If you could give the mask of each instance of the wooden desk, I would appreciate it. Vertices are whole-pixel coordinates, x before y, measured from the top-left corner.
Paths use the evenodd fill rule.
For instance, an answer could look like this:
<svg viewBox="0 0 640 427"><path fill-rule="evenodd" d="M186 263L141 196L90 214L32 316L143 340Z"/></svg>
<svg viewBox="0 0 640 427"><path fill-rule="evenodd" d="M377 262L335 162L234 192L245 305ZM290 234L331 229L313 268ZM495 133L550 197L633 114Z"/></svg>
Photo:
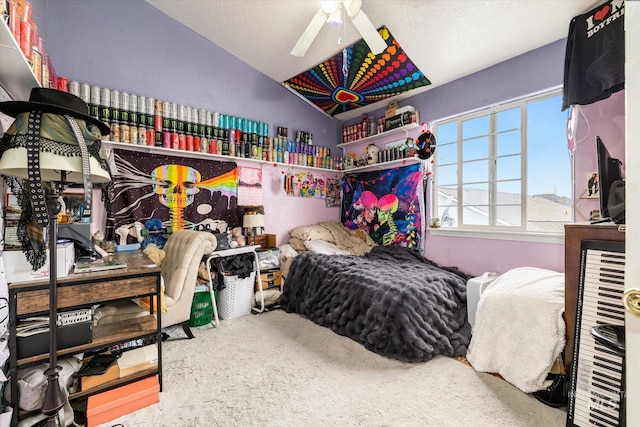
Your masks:
<svg viewBox="0 0 640 427"><path fill-rule="evenodd" d="M565 225L565 309L566 339L564 360L565 364L565 372L569 374L572 360L574 335L575 331L578 285L580 273L581 243L584 240L625 241L625 233L618 231L618 225L612 224L601 224L576 223Z"/></svg>
<svg viewBox="0 0 640 427"><path fill-rule="evenodd" d="M143 296L156 296L156 301L160 301L160 270L142 251L120 253L113 256L122 260L127 264L126 268L78 274L71 273L67 277L58 279L57 306L61 311L90 307L94 305L116 300L137 298ZM91 343L63 349L57 352L59 357L107 347L119 343L146 337L155 336L157 341L158 357L158 367L105 383L93 388L73 393L69 396L70 401L115 388L142 378L157 375L162 390L162 366L161 311L152 305L154 298L150 298L152 302L150 313L146 316L124 320L101 326L93 326ZM24 411L18 411L17 372L19 368L35 364L48 362L48 352L23 359L17 359L17 347L16 326L19 320L31 316L48 316L49 304L49 283L47 279L33 281L9 284L9 296L10 316L9 320L10 340L9 344L10 352L9 364L11 379L11 394L14 407L12 425L17 424L18 414L21 418L30 414Z"/></svg>

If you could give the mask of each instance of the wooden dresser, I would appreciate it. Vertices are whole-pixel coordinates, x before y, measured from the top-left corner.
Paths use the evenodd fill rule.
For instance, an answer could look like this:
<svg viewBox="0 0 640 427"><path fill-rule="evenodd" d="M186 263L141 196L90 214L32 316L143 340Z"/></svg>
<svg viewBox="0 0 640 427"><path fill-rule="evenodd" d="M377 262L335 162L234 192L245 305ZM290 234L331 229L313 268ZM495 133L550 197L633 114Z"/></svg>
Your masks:
<svg viewBox="0 0 640 427"><path fill-rule="evenodd" d="M575 223L565 225L565 310L566 336L565 355L564 359L565 365L565 372L569 373L572 360L574 335L575 331L577 295L579 283L581 250L581 241L586 240L619 241L625 241L625 233L619 230L618 225L612 224L601 224Z"/></svg>

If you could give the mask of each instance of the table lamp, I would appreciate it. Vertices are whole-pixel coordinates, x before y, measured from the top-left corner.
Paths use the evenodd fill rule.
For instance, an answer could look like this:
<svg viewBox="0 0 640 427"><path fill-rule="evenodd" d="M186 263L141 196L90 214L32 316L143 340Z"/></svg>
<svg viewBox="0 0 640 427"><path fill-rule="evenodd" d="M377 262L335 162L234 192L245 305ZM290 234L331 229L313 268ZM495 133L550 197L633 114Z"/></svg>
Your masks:
<svg viewBox="0 0 640 427"><path fill-rule="evenodd" d="M66 399L60 388L58 378L57 353L57 219L61 208L60 199L64 187L70 183L83 183L86 206L91 206L92 184L111 182L111 174L101 146L101 137L109 134L109 127L97 119L89 116L86 103L74 95L52 89L32 88L29 101L9 101L0 103L0 112L16 118L0 141L0 172L18 196L22 211L17 233L25 256L35 270L44 265L46 258L46 247L44 243L44 227L48 227L49 282L49 366L45 373L47 377L47 387L42 412L47 418L47 426L60 426L58 414Z"/></svg>
<svg viewBox="0 0 640 427"><path fill-rule="evenodd" d="M257 228L264 228L264 214L254 213L256 214L245 214L243 217L243 227L249 229L249 235L247 241L248 245L255 244L255 237L257 234Z"/></svg>

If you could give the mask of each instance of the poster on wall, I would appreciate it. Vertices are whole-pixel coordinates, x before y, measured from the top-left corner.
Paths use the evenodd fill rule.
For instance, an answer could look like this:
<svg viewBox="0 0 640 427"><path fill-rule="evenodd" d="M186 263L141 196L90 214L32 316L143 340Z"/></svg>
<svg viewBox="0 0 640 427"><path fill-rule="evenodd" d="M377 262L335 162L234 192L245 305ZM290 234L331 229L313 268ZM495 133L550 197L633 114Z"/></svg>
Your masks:
<svg viewBox="0 0 640 427"><path fill-rule="evenodd" d="M196 230L217 229L222 221L231 227L240 226L241 210L238 206L237 173L236 163L231 162L220 162L208 160L113 149L113 157L116 170L113 181L114 187L114 195L107 213L106 235L108 240L115 240L116 230L121 227L130 227L136 222L143 223L152 218L160 219L167 230L192 229ZM136 242L129 237L128 243Z"/></svg>
<svg viewBox="0 0 640 427"><path fill-rule="evenodd" d="M312 172L300 172L299 175L301 184L300 189L301 197L310 198L326 198L326 179L324 175L317 175Z"/></svg>
<svg viewBox="0 0 640 427"><path fill-rule="evenodd" d="M262 171L260 168L238 167L238 204L241 206L263 206L262 187Z"/></svg>
<svg viewBox="0 0 640 427"><path fill-rule="evenodd" d="M368 233L378 245L397 245L418 250L422 249L424 206L422 175L419 164L404 167L364 173L346 176L343 183L342 222L347 228L356 229L361 229Z"/></svg>
<svg viewBox="0 0 640 427"><path fill-rule="evenodd" d="M326 202L326 207L335 207L340 206L340 198L341 184L341 180L337 179L329 178L327 179Z"/></svg>

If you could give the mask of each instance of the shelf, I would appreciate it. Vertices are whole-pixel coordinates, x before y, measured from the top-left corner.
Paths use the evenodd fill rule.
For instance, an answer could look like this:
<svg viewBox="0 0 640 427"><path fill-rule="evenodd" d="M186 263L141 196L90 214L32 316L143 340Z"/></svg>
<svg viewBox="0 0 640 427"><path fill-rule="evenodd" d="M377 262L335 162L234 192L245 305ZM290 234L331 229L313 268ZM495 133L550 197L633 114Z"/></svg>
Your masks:
<svg viewBox="0 0 640 427"><path fill-rule="evenodd" d="M383 170L406 166L413 164L417 164L421 163L421 159L417 157L410 157L387 162L378 163L371 165L364 166L347 169L343 172L347 174L364 172L376 170Z"/></svg>
<svg viewBox="0 0 640 427"><path fill-rule="evenodd" d="M0 62L0 85L13 100L29 100L31 88L40 86L33 72L29 63L25 58L7 24L4 19L0 19L0 56L2 59Z"/></svg>
<svg viewBox="0 0 640 427"><path fill-rule="evenodd" d="M157 154L174 155L178 155L191 158L208 159L229 162L236 162L263 165L271 165L280 167L300 169L312 170L331 173L332 172L344 172L338 170L306 166L294 164L284 163L224 155L197 152L182 150L177 150L170 148L133 144L110 141L102 141L103 146L107 149L115 148Z"/></svg>
<svg viewBox="0 0 640 427"><path fill-rule="evenodd" d="M349 146L358 145L368 141L383 138L387 136L399 133L404 133L408 136L409 131L421 126L417 123L410 123L410 124L394 129L373 135L353 141L345 143L337 144L337 147L344 148Z"/></svg>
<svg viewBox="0 0 640 427"><path fill-rule="evenodd" d="M59 357L72 354L81 353L98 348L106 347L117 343L129 341L143 337L157 334L157 318L153 315L149 315L141 317L93 327L93 339L91 343L59 350L57 353ZM17 360L18 367L36 362L48 362L48 353Z"/></svg>
<svg viewBox="0 0 640 427"><path fill-rule="evenodd" d="M147 377L157 375L159 370L156 368L149 368L124 377L113 380L85 390L74 392L69 395L69 400L71 401L90 396L95 394L113 389ZM20 409L18 415L19 419L21 420L32 414L40 413L40 409L29 411Z"/></svg>

